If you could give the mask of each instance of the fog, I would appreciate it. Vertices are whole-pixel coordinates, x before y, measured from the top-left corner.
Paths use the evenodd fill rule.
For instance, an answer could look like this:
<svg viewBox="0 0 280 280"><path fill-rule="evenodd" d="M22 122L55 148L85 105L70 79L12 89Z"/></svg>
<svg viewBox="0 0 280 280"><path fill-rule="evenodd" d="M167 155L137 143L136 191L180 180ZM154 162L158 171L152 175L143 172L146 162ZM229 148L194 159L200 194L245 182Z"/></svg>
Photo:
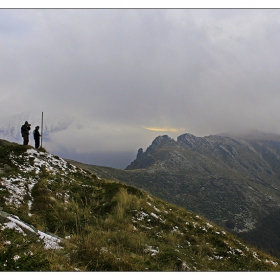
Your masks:
<svg viewBox="0 0 280 280"><path fill-rule="evenodd" d="M59 155L68 156L94 164L123 168L135 158L139 147L146 149L157 136L166 134L173 138L185 133L201 136L239 130L257 130L265 132L280 133L279 121L280 87L278 54L280 45L280 10L260 9L20 9L1 9L0 14L0 116L3 121L2 128L17 115L30 112L28 117L40 126L41 112L44 112L44 124L49 127L56 126L47 136L45 143L46 149Z"/></svg>

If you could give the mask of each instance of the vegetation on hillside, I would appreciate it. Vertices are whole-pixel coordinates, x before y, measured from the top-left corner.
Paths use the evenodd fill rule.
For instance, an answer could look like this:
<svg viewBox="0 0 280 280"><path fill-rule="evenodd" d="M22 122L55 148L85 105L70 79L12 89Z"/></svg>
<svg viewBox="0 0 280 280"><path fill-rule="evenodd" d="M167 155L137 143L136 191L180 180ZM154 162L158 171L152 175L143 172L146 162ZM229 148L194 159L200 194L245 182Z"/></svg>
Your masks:
<svg viewBox="0 0 280 280"><path fill-rule="evenodd" d="M206 218L236 235L274 256L280 259L280 229L279 225L280 199L280 135L256 133L247 135L237 135L229 137L225 135L212 135L204 137L197 137L187 133L178 137L176 141L166 135L157 137L145 151L139 149L136 159L124 170L106 167L89 165L74 162L77 166L91 171L105 179L117 180L126 184L134 186L144 190L157 197L196 213L200 213Z"/></svg>
<svg viewBox="0 0 280 280"><path fill-rule="evenodd" d="M279 260L256 250L202 217L152 196L142 190L118 182L100 179L92 173L79 168L58 157L45 152L0 140L0 264L0 270L5 271L280 271Z"/></svg>

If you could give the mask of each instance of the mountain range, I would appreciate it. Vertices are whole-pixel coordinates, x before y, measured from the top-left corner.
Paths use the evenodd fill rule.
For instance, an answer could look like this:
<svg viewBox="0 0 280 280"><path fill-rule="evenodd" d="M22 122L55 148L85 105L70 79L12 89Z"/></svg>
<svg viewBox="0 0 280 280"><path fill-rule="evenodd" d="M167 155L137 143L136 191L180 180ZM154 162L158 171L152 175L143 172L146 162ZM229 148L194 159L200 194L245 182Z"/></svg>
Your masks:
<svg viewBox="0 0 280 280"><path fill-rule="evenodd" d="M280 257L280 224L279 220L280 210L280 135L267 134L254 131L246 134L232 134L228 133L203 137L197 137L188 133L181 135L175 140L166 135L158 136L146 150L139 149L135 160L123 170L91 165L76 164L93 172L103 178L122 182L144 190L153 195L191 211L202 215L225 229L275 256Z"/></svg>

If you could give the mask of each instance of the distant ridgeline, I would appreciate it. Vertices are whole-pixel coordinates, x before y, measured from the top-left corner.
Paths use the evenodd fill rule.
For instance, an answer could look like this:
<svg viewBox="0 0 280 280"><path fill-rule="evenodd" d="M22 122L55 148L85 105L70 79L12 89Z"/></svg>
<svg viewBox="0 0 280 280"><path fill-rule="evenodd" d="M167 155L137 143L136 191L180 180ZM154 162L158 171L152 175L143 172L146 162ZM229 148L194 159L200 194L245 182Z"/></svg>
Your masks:
<svg viewBox="0 0 280 280"><path fill-rule="evenodd" d="M111 180L100 179L95 173L87 169L81 169L79 164L73 164L43 150L36 150L29 146L23 146L0 139L0 271L7 271L280 271L280 264L279 260L253 248L225 230L198 215L148 194L141 189ZM128 173L133 171L122 171Z"/></svg>
<svg viewBox="0 0 280 280"><path fill-rule="evenodd" d="M120 170L89 165L83 167L91 170L103 178L117 180L138 187L156 196L193 212L201 214L213 222L276 256L280 257L280 193L280 136L255 132L245 135L213 135L205 137L199 137L189 134L184 134L178 137L176 141L166 135L157 137L145 151L139 149L136 159L124 170Z"/></svg>

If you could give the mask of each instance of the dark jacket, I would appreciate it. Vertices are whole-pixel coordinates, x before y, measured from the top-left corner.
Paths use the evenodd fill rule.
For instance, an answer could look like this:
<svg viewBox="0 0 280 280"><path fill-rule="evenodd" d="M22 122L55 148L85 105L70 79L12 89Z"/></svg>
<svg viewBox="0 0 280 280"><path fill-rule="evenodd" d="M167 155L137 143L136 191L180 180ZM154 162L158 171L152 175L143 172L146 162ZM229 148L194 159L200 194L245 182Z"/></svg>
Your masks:
<svg viewBox="0 0 280 280"><path fill-rule="evenodd" d="M22 124L21 131L22 137L26 136L24 135L29 135L30 126L25 124L23 126Z"/></svg>
<svg viewBox="0 0 280 280"><path fill-rule="evenodd" d="M39 140L41 135L40 134L38 129L35 129L33 133L34 135L34 140Z"/></svg>

